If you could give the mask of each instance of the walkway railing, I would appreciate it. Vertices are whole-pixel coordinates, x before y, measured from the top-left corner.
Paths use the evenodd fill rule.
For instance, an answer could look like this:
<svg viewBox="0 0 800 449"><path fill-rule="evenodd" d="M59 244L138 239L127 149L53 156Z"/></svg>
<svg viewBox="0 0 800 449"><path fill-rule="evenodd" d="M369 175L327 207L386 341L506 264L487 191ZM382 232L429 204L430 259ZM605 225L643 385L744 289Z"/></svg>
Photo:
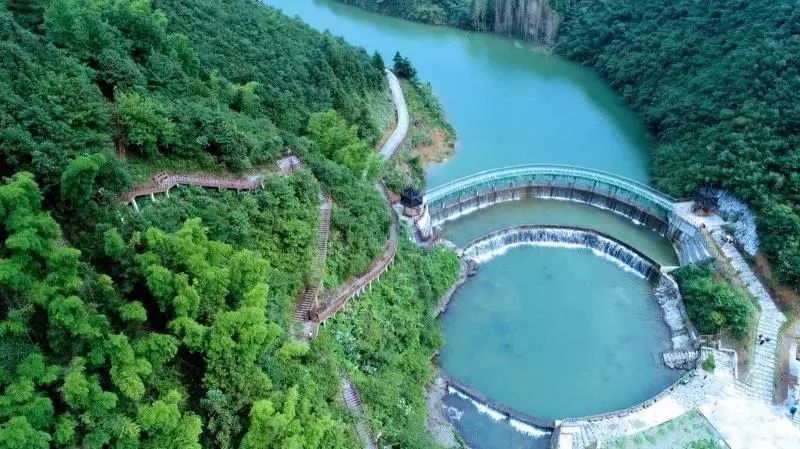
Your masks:
<svg viewBox="0 0 800 449"><path fill-rule="evenodd" d="M317 301L327 259L328 240L329 236L331 211L331 201L327 194L321 192L320 199L319 221L317 231L316 257L311 270L310 278L296 308L294 317L296 321L301 323L307 320L309 312Z"/></svg>
<svg viewBox="0 0 800 449"><path fill-rule="evenodd" d="M209 174L197 173L172 173L162 172L153 177L151 182L137 186L131 191L121 194L119 198L122 202L129 203L133 202L136 198L157 193L165 193L174 187L181 185L190 185L209 188L220 188L240 190L256 190L262 187L262 175L256 175L240 178L231 178L221 177Z"/></svg>
<svg viewBox="0 0 800 449"><path fill-rule="evenodd" d="M589 198L589 202L593 202L592 198L607 197L634 207L653 216L666 223L673 218L673 198L651 187L634 180L597 170L565 165L520 165L481 172L428 190L425 194L425 201L431 213L443 208L447 208L473 198L493 193L498 194L505 191L532 188L538 189L537 195L561 197L563 189L586 192ZM551 188L550 194L540 189Z"/></svg>
<svg viewBox="0 0 800 449"><path fill-rule="evenodd" d="M330 318L344 306L348 300L362 292L367 288L385 272L393 262L398 246L398 217L392 208L387 195L385 186L381 183L380 189L390 209L392 221L386 246L380 257L371 264L367 271L356 278L345 283L337 290L327 295L321 303L319 308L311 312L311 319L318 323L322 323Z"/></svg>
<svg viewBox="0 0 800 449"><path fill-rule="evenodd" d="M425 195L428 205L433 205L446 202L453 198L467 193L489 188L513 185L523 187L527 184L536 182L540 186L545 182L554 183L565 180L573 186L577 186L579 182L583 182L586 189L595 189L599 186L604 187L618 196L622 193L627 193L630 198L648 203L666 213L672 213L675 199L651 187L637 181L598 170L565 165L548 165L533 164L514 166L484 171L452 181L427 191ZM563 182L557 186L571 186Z"/></svg>

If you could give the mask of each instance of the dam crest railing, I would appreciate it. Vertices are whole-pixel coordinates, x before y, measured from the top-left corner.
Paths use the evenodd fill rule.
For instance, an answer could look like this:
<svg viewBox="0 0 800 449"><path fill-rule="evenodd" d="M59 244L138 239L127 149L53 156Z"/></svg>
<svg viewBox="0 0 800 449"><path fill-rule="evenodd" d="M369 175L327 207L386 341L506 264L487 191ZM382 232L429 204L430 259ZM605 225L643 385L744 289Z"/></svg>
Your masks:
<svg viewBox="0 0 800 449"><path fill-rule="evenodd" d="M562 178L595 182L612 187L622 189L649 201L667 211L671 212L676 200L668 195L642 183L628 178L599 170L567 165L549 164L527 164L482 171L444 184L431 189L426 192L426 199L430 203L444 200L450 195L482 187L490 187L520 181L542 180L542 177L553 177L553 181Z"/></svg>

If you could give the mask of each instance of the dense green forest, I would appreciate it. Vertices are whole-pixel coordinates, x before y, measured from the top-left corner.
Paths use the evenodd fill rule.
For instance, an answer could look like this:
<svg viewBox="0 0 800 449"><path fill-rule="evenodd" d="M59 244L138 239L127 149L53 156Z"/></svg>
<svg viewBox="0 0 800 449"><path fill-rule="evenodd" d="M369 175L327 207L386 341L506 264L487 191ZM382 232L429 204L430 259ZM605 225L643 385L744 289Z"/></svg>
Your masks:
<svg viewBox="0 0 800 449"><path fill-rule="evenodd" d="M429 306L454 276L452 253L425 254L407 244L398 253L398 269L376 285L378 291L401 291L393 308L375 299L358 306L367 315L381 316L399 331L362 342L359 350L376 361L361 365L351 358L351 343L332 335L333 329L358 326L364 315L337 316L335 325L310 346L291 337L293 303L307 279L314 254L320 190L329 192L334 202L326 285L332 287L364 269L384 247L391 219L374 183L383 166L372 150L383 131L374 113L387 98L382 60L257 2L201 0L0 0L0 246L0 446L12 449L82 448L358 448L350 414L339 401L342 365L361 384L359 373L381 367L385 378L405 387L362 395L368 410L374 410L376 429L387 428L383 442L410 447L431 447L419 435L421 422L387 406L405 395L418 399L424 379L408 368L426 363L440 340L430 324ZM117 202L117 195L164 169L223 173L263 173L264 187L251 194L182 187L155 202L140 200L141 214ZM290 151L300 155L308 169L282 176L273 170L275 160ZM419 344L404 352L401 345L415 337Z"/></svg>
<svg viewBox="0 0 800 449"><path fill-rule="evenodd" d="M657 187L678 197L687 196L704 183L729 189L757 208L761 247L772 262L778 279L800 288L800 127L800 11L793 0L728 0L711 2L687 0L667 2L652 0L602 2L580 0L573 4L559 33L557 51L576 61L596 69L646 121L656 138L652 167Z"/></svg>
<svg viewBox="0 0 800 449"><path fill-rule="evenodd" d="M490 31L523 38L547 45L552 45L562 17L572 0L337 0L339 1L373 11L406 19L437 25L445 25L478 31Z"/></svg>
<svg viewBox="0 0 800 449"><path fill-rule="evenodd" d="M777 279L800 289L800 114L799 104L800 12L792 0L655 1L550 0L549 7L561 17L553 42L555 52L598 71L645 120L656 139L653 155L652 170L657 187L677 197L686 197L704 184L731 190L757 209L761 248L772 263ZM519 27L531 27L535 0L341 0L367 9L417 21L498 32L542 40L540 35L526 36Z"/></svg>
<svg viewBox="0 0 800 449"><path fill-rule="evenodd" d="M757 315L757 309L753 299L748 293L734 286L724 279L718 277L713 266L700 266L690 265L675 271L674 275L680 287L689 317L700 333L706 335L712 335L727 333L740 340L751 337L748 333L753 329Z"/></svg>

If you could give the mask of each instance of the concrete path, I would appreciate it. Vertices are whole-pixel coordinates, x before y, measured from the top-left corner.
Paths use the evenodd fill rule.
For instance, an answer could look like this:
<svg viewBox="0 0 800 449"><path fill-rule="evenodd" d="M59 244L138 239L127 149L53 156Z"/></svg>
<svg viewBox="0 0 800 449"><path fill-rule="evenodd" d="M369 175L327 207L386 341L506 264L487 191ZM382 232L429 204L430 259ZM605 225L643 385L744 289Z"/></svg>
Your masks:
<svg viewBox="0 0 800 449"><path fill-rule="evenodd" d="M383 145L380 151L381 156L385 159L389 160L403 142L408 132L409 124L409 116L407 107L400 83L398 79L392 72L387 69L386 73L397 115L397 126L393 132Z"/></svg>
<svg viewBox="0 0 800 449"><path fill-rule="evenodd" d="M776 371L778 367L778 338L782 324L786 322L786 318L776 305L772 298L733 243L726 242L724 237L725 233L721 226L726 222L714 214L702 217L694 215L686 205L691 203L678 203L675 210L683 218L698 227L703 226L708 230L719 248L749 292L758 302L761 309L757 333L770 340L762 345L756 342L754 348L752 369L747 377L738 383L743 392L752 397L772 404L774 395Z"/></svg>
<svg viewBox="0 0 800 449"><path fill-rule="evenodd" d="M771 340L762 345L757 342L754 347L753 364L750 372L741 385L744 392L753 397L771 404L774 396L776 370L778 366L777 360L778 340L781 325L787 320L776 305L767 291L753 272L734 245L724 241L723 232L713 232L714 238L732 265L739 273L739 277L745 284L749 292L758 300L761 310L758 326L758 334Z"/></svg>

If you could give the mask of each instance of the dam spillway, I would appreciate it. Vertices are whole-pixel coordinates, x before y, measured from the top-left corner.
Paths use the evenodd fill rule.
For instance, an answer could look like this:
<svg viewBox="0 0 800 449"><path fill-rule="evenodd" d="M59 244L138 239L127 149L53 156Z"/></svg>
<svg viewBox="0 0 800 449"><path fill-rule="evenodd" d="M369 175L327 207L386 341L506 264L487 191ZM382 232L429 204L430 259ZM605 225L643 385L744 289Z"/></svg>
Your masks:
<svg viewBox="0 0 800 449"><path fill-rule="evenodd" d="M610 236L602 234L596 231L571 227L532 225L522 225L496 231L474 240L466 245L462 251L462 257L472 259L480 263L488 260L502 253L511 247L524 245L537 246L549 246L567 248L586 248L592 250L595 254L611 259L624 268L636 273L645 279L654 280L660 276L660 268L659 264L645 255Z"/></svg>
<svg viewBox="0 0 800 449"><path fill-rule="evenodd" d="M445 343L440 359L443 368L451 378L471 387L493 402L546 420L597 414L626 408L653 397L673 382L680 373L666 367L661 355L673 349L670 329L656 300L657 278L651 280L621 261L626 260L636 266L641 263L639 257L613 257L608 254L622 255L613 244L586 238L579 232L569 232L571 244L563 245L563 229L548 236L559 236L560 244L532 245L511 237L514 232L505 232L476 244L463 257L475 256L482 260L477 273L460 288L443 317ZM654 277L658 270L638 267ZM517 235L544 235L525 231ZM608 250L601 253L598 246Z"/></svg>
<svg viewBox="0 0 800 449"><path fill-rule="evenodd" d="M425 210L416 220L415 225L422 238L432 237L446 222L496 204L528 198L540 198L578 202L609 211L625 217L640 225L650 229L669 240L675 248L681 264L700 262L711 257L701 233L693 224L686 221L674 211L676 200L644 184L622 177L596 170L561 165L524 165L485 171L428 190L425 195Z"/></svg>

